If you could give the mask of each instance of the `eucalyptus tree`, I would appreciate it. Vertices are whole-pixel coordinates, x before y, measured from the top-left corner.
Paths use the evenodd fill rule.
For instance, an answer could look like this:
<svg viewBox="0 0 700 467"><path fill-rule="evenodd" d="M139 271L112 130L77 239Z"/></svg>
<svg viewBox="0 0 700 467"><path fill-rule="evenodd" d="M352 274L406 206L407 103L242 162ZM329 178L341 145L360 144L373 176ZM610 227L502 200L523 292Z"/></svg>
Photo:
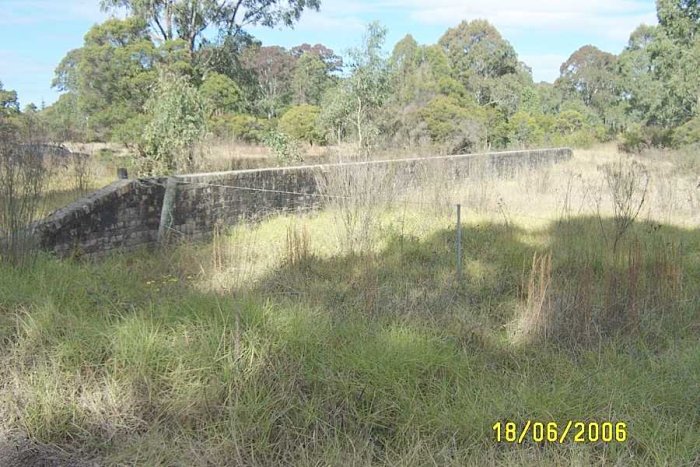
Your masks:
<svg viewBox="0 0 700 467"><path fill-rule="evenodd" d="M320 0L101 0L101 7L107 11L125 9L131 15L145 20L163 42L178 38L186 41L191 52L195 51L202 41L203 34L209 27L217 30L222 36L237 35L247 27L259 25L267 27L285 26L290 27L299 20L303 11L307 9L318 10L320 6Z"/></svg>

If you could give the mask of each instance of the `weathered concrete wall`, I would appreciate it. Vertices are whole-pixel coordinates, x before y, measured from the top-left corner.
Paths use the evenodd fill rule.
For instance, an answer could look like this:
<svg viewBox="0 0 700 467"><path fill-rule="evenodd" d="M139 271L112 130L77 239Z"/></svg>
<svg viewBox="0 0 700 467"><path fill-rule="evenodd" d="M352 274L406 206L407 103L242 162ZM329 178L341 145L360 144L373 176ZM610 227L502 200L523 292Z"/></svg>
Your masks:
<svg viewBox="0 0 700 467"><path fill-rule="evenodd" d="M177 176L173 178L174 198L172 220L166 231L178 237L196 239L208 236L218 221L230 226L245 218L254 218L268 213L315 207L321 204L317 182L320 176L332 177L336 171L383 171L386 177L390 177L395 187L404 188L427 174L437 172L452 179L457 183L478 171L488 170L502 176L514 176L520 168L548 165L569 159L573 153L568 148L424 158L249 170ZM117 249L129 249L157 243L166 184L166 179L121 180L54 213L36 226L42 247L61 256L76 254L98 256Z"/></svg>
<svg viewBox="0 0 700 467"><path fill-rule="evenodd" d="M132 249L155 242L160 219L160 209L163 199L164 187L155 179L151 181L120 180L86 197L58 210L35 226L41 247L63 257L74 255L100 256L118 249Z"/></svg>

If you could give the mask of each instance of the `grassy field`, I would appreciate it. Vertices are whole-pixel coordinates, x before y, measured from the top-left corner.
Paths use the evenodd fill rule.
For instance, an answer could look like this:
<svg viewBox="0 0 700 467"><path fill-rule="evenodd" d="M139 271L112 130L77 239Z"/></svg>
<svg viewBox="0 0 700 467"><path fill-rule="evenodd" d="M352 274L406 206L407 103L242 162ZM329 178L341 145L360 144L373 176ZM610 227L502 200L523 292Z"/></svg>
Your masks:
<svg viewBox="0 0 700 467"><path fill-rule="evenodd" d="M118 255L97 263L60 261L43 256L30 270L0 269L0 441L0 465L93 462L106 465L694 465L700 464L700 191L688 163L663 154L636 159L647 169L609 175L621 158L610 147L576 152L573 161L500 180L488 174L456 187L436 180L416 192L381 203L368 200L361 206L332 205L322 212L283 216L217 233L209 244L184 244L167 250ZM563 427L567 421L627 423L625 442L592 442L536 443L528 435L522 444L495 441L492 426L502 420L524 425L527 420L558 423ZM462 278L456 279L454 208L456 202L464 204ZM618 202L623 192L630 207L641 205L636 221L627 227ZM348 227L348 210L356 209L367 220ZM367 240L356 244L347 240L353 236Z"/></svg>

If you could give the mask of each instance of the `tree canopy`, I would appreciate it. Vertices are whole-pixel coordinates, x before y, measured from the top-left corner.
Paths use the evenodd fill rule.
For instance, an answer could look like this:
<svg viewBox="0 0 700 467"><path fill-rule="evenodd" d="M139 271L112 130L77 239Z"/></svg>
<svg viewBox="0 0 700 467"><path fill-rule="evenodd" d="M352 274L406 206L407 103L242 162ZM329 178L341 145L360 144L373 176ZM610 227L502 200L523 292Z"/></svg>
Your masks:
<svg viewBox="0 0 700 467"><path fill-rule="evenodd" d="M157 34L162 41L169 41L178 38L185 40L191 51L195 51L201 40L202 33L209 27L215 28L223 35L236 35L246 27L259 25L270 27L281 25L290 27L298 20L305 9L319 10L321 0L101 0L101 5L104 10L125 9L133 16L146 21Z"/></svg>
<svg viewBox="0 0 700 467"><path fill-rule="evenodd" d="M154 128L153 97L164 89L158 77L165 74L193 89L206 107L208 128L218 137L231 137L247 142L260 142L271 133L314 143L355 143L363 152L378 145L414 146L428 144L447 152L534 145L581 144L611 140L629 132L661 136L654 141L690 144L699 137L700 63L700 6L693 0L657 0L658 26L640 25L630 36L626 47L617 54L587 44L574 51L561 66L555 83L533 83L532 70L520 60L511 43L487 20L462 21L446 31L435 44L421 44L409 33L385 53L386 29L377 23L370 24L361 42L342 58L324 44L303 43L289 48L261 42L249 33L249 26L292 26L304 11L319 9L320 0L101 0L103 9L126 11L126 19L111 19L90 28L81 47L69 52L57 67L54 86L64 93L48 110L26 112L44 116L55 137L121 141L133 146L147 128ZM21 114L15 93L0 89L0 112Z"/></svg>

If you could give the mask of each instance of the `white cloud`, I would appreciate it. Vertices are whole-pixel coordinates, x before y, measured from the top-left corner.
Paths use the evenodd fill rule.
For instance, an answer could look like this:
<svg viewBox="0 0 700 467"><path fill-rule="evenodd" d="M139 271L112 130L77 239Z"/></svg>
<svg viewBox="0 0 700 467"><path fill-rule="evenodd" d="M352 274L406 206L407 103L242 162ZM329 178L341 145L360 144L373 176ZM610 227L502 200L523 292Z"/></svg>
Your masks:
<svg viewBox="0 0 700 467"><path fill-rule="evenodd" d="M519 59L533 69L533 78L535 82L545 81L552 82L560 75L559 67L569 58L565 55L545 53L546 54L530 54L520 55Z"/></svg>
<svg viewBox="0 0 700 467"><path fill-rule="evenodd" d="M100 10L98 1L94 0L5 0L3 6L3 14L0 18L0 25L26 25L49 22L80 21L100 22L110 16Z"/></svg>
<svg viewBox="0 0 700 467"><path fill-rule="evenodd" d="M654 14L655 6L651 2L635 0L591 0L574 2L555 0L501 0L497 3L490 0L472 0L468 2L461 0L434 0L429 5L417 0L406 0L399 2L386 2L387 5L392 4L397 8L408 8L411 12L411 17L423 23L449 26L454 25L457 19L486 18L503 27L542 27L558 29L579 28L599 20L620 19L633 16ZM581 24L582 19L586 24Z"/></svg>

